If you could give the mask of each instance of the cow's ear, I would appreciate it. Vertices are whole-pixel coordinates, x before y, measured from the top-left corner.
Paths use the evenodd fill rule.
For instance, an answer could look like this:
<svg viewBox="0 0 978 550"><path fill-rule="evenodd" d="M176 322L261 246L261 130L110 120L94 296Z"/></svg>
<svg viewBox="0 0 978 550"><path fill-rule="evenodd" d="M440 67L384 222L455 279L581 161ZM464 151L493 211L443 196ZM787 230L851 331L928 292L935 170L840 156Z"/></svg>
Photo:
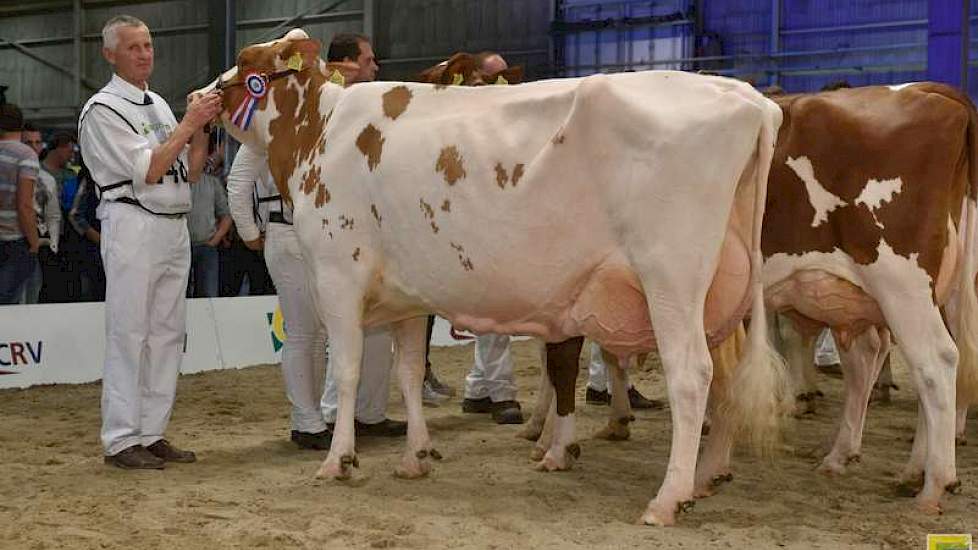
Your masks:
<svg viewBox="0 0 978 550"><path fill-rule="evenodd" d="M321 47L321 43L315 39L291 40L283 51L281 57L285 60L288 67L298 70L318 65L319 54ZM301 67L299 67L297 61L301 59Z"/></svg>
<svg viewBox="0 0 978 550"><path fill-rule="evenodd" d="M428 83L440 83L443 74L446 68L447 64L440 64L426 69L419 74L418 79L419 82Z"/></svg>
<svg viewBox="0 0 978 550"><path fill-rule="evenodd" d="M506 69L496 74L492 80L493 82L501 76L510 84L518 84L522 82L524 77L524 70L522 66L515 66Z"/></svg>

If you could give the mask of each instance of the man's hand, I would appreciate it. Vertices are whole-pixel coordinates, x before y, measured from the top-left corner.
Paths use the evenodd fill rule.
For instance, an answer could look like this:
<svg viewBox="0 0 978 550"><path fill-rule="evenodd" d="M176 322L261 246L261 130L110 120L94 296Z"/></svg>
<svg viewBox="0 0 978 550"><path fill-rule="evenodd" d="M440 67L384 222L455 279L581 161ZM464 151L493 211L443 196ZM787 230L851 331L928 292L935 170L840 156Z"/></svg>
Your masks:
<svg viewBox="0 0 978 550"><path fill-rule="evenodd" d="M33 244L29 245L29 253L32 255L36 255L39 253L40 243L40 239L39 239L33 242Z"/></svg>
<svg viewBox="0 0 978 550"><path fill-rule="evenodd" d="M262 236L257 239L249 241L244 241L245 246L249 249L253 251L262 251L264 247L264 237Z"/></svg>
<svg viewBox="0 0 978 550"><path fill-rule="evenodd" d="M201 129L219 115L223 108L223 97L220 91L216 91L203 95L191 94L188 98L188 107L183 119L183 121L189 125L194 132Z"/></svg>

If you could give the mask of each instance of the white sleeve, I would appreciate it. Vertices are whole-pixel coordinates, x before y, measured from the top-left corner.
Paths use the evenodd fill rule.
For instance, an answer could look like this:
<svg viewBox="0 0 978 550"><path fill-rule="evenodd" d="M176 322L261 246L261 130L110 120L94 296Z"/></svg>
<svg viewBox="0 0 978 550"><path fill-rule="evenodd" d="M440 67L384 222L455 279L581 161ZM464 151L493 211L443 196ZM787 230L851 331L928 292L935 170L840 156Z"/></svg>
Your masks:
<svg viewBox="0 0 978 550"><path fill-rule="evenodd" d="M254 197L255 183L267 164L266 157L256 152L246 145L242 145L235 156L233 164L227 178L228 202L231 216L243 241L252 241L257 239L262 235L254 220Z"/></svg>
<svg viewBox="0 0 978 550"><path fill-rule="evenodd" d="M130 179L134 186L144 186L152 155L153 145L144 137L138 134L121 115L102 105L93 105L83 118L80 130L79 139L82 155L96 182L100 185L110 185Z"/></svg>
<svg viewBox="0 0 978 550"><path fill-rule="evenodd" d="M45 212L46 222L49 233L50 248L54 253L58 253L62 216L59 197L56 188L56 184L48 187L49 201ZM51 183L55 182L51 177Z"/></svg>

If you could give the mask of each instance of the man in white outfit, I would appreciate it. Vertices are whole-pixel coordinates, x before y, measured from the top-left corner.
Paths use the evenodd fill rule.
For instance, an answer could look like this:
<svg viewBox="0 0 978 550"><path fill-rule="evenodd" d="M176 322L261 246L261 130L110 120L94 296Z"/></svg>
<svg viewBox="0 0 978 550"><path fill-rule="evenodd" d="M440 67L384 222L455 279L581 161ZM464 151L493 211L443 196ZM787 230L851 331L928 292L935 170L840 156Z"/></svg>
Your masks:
<svg viewBox="0 0 978 550"><path fill-rule="evenodd" d="M611 405L611 386L608 379L608 369L604 361L600 347L596 342L591 342L589 360L589 374L585 398L587 403L602 405ZM631 409L659 409L665 406L661 401L645 398L632 384L628 383L628 396Z"/></svg>
<svg viewBox="0 0 978 550"><path fill-rule="evenodd" d="M202 128L222 110L219 93L190 100L185 117L178 123L164 98L148 90L147 82L153 70L154 54L150 31L143 22L130 16L115 16L102 29L103 55L115 71L109 83L86 103L79 118L79 142L82 154L102 195L97 214L102 223L101 248L107 287L105 306L106 346L102 390L102 440L106 463L125 469L162 469L165 462L194 462L195 454L174 447L163 437L172 409L185 340L185 295L190 263L189 239L185 215L190 209L190 184L199 178L206 156L207 137Z"/></svg>
<svg viewBox="0 0 978 550"><path fill-rule="evenodd" d="M277 289L287 335L282 354L282 366L288 399L292 403L291 438L300 448L326 450L332 441L329 424L335 422L337 396L335 386L327 374L326 347L327 335L316 310L297 238L292 227L292 210L281 198L269 171L266 157L244 145L236 155L228 180L228 193L231 213L245 246L253 250L264 250L265 261ZM361 435L399 436L406 434L406 423L386 418L386 407L389 395L389 378L392 362L392 341L389 330L368 331L364 341L363 367L358 392L356 415L358 429ZM348 83L373 80L377 68L368 41L359 35L340 34L334 40L329 51L341 62L357 63L358 72L349 74ZM256 204L260 223L264 225L264 234L254 218Z"/></svg>

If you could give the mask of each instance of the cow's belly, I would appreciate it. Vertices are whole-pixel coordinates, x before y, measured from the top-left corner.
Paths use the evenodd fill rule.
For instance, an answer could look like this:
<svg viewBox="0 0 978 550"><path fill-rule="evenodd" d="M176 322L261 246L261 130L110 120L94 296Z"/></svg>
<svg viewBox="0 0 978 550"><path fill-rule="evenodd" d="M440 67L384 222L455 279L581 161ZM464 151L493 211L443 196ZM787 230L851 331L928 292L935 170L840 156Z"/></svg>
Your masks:
<svg viewBox="0 0 978 550"><path fill-rule="evenodd" d="M619 255L610 258L592 272L567 317L566 322L574 326L574 330L597 341L609 352L621 356L651 351L656 348L654 330L650 321L648 305L638 277ZM745 243L732 229L728 229L721 252L718 268L707 294L704 313L704 323L710 348L718 345L732 333L747 311L750 300L750 273L749 250Z"/></svg>
<svg viewBox="0 0 978 550"><path fill-rule="evenodd" d="M886 281L872 281L881 271L870 269L874 266L861 267L838 249L831 253L808 252L799 256L776 254L765 263L765 300L769 309L787 314L798 322L803 332L811 332L822 326L832 327L843 338L841 344L846 347L851 337L860 333L870 326L886 326L886 321L878 302L871 294L873 287L879 292L886 292ZM955 229L949 220L948 229L948 244L943 252L941 266L933 290L938 304L942 305L946 303L962 257ZM897 274L892 269L887 275L902 276L915 267L908 265Z"/></svg>

